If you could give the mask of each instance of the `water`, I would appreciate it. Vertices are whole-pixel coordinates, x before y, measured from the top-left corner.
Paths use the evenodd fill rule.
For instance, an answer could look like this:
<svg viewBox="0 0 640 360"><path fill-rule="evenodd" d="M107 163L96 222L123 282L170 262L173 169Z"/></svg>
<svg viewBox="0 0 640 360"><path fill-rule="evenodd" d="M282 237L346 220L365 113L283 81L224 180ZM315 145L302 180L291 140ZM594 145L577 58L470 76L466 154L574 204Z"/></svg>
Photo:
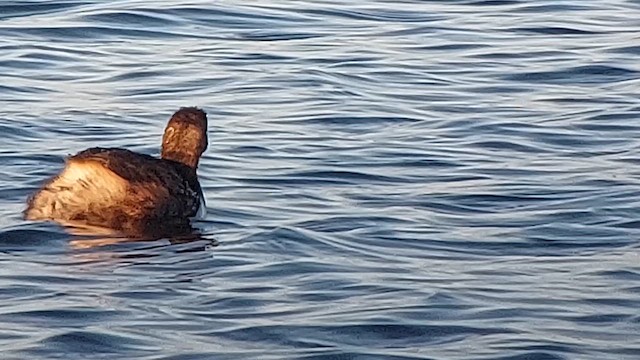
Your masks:
<svg viewBox="0 0 640 360"><path fill-rule="evenodd" d="M640 359L640 64L640 4L636 1L479 1L154 1L4 1L0 6L0 344L3 359L478 359L483 360ZM195 241L177 239L135 242L109 237L72 235L55 225L21 220L25 198L63 165L65 156L91 146L119 146L157 156L164 123L179 106L201 105L210 115L210 144L199 171L208 202L208 217L197 224L203 236Z"/></svg>

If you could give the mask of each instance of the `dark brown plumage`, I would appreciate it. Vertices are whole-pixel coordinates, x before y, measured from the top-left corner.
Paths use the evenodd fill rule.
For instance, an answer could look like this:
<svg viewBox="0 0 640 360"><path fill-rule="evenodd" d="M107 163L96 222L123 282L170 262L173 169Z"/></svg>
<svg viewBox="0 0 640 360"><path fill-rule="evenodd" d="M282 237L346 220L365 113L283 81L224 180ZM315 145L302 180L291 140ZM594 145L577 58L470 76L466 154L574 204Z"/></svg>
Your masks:
<svg viewBox="0 0 640 360"><path fill-rule="evenodd" d="M69 157L62 172L48 181L41 189L29 198L25 216L29 220L54 220L62 223L83 224L105 227L121 231L129 236L143 236L149 234L178 233L190 228L190 218L196 215L204 199L196 173L200 156L207 149L207 118L204 112L196 108L182 108L173 115L166 128L163 138L161 159L119 148L91 148Z"/></svg>

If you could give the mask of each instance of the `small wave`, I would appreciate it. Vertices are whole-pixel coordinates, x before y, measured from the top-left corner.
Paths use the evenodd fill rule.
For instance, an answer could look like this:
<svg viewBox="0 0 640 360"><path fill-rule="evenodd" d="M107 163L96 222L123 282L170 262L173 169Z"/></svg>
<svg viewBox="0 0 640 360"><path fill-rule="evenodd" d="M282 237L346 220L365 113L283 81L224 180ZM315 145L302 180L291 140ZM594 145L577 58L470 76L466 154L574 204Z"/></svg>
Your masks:
<svg viewBox="0 0 640 360"><path fill-rule="evenodd" d="M530 33L546 35L593 35L598 34L597 32L585 30L571 28L565 27L527 27L523 28L518 28L508 29L507 31L519 32L526 33Z"/></svg>
<svg viewBox="0 0 640 360"><path fill-rule="evenodd" d="M66 1L61 3L43 2L44 3L22 2L23 3L17 2L0 5L0 19L12 19L59 12L63 13L67 10L76 8L90 3L87 2Z"/></svg>
<svg viewBox="0 0 640 360"><path fill-rule="evenodd" d="M590 84L611 83L629 80L638 78L638 71L624 68L604 65L589 65L563 69L565 70L554 70L550 71L521 73L512 75L504 76L505 80L538 83L563 84Z"/></svg>
<svg viewBox="0 0 640 360"><path fill-rule="evenodd" d="M67 331L60 334L50 336L42 340L39 346L26 352L32 355L60 355L64 354L65 357L76 355L95 356L99 356L107 354L126 354L133 355L140 351L143 353L150 350L156 350L157 347L147 342L136 339L134 337L111 334L105 332L87 331ZM51 349L57 349L53 353Z"/></svg>

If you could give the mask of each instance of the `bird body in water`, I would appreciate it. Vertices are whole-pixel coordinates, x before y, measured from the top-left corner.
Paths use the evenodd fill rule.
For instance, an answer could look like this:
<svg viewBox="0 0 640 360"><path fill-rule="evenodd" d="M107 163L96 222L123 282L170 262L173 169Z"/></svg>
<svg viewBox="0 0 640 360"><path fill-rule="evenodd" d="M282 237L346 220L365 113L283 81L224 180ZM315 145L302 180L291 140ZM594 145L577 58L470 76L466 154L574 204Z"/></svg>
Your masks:
<svg viewBox="0 0 640 360"><path fill-rule="evenodd" d="M205 211L204 197L196 172L200 157L208 146L206 113L198 108L191 107L178 110L170 119L163 136L161 159L119 148L90 148L68 158L64 169L57 175L47 181L44 186L30 197L24 215L27 220L52 220L65 224L80 224L110 228L131 236L143 236L147 234L176 233L190 229L190 220Z"/></svg>

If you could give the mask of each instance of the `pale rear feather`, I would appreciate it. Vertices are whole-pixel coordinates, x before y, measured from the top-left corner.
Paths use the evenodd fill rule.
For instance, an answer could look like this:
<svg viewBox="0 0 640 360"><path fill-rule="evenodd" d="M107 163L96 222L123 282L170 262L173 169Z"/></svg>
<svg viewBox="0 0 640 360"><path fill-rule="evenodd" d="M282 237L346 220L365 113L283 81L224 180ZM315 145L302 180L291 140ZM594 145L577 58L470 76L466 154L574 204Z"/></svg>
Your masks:
<svg viewBox="0 0 640 360"><path fill-rule="evenodd" d="M29 201L29 205L25 213L26 218L30 220L59 219L73 219L75 214L83 212L90 213L92 209L104 208L121 201L123 196L127 191L127 182L100 163L92 161L69 159L60 175L54 178L47 184Z"/></svg>

